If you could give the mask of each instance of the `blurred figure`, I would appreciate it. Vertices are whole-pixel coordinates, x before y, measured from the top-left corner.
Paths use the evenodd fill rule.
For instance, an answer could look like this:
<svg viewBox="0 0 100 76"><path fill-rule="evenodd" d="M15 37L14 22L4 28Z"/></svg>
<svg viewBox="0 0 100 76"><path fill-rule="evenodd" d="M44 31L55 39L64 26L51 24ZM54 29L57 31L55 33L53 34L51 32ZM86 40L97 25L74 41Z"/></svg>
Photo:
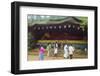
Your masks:
<svg viewBox="0 0 100 76"><path fill-rule="evenodd" d="M68 53L68 48L67 44L65 45L64 46L64 58L67 59L69 54L68 55L69 51Z"/></svg>
<svg viewBox="0 0 100 76"><path fill-rule="evenodd" d="M47 56L49 57L50 56L51 44L48 44L47 49L46 47L47 51Z"/></svg>
<svg viewBox="0 0 100 76"><path fill-rule="evenodd" d="M75 49L71 44L69 47L69 58L72 59L73 57L73 53Z"/></svg>
<svg viewBox="0 0 100 76"><path fill-rule="evenodd" d="M57 57L58 50L58 46L57 41L54 45L54 57Z"/></svg>
<svg viewBox="0 0 100 76"><path fill-rule="evenodd" d="M44 60L44 54L45 50L41 45L39 52L39 58L40 60Z"/></svg>
<svg viewBox="0 0 100 76"><path fill-rule="evenodd" d="M87 52L87 48L85 48L84 51Z"/></svg>

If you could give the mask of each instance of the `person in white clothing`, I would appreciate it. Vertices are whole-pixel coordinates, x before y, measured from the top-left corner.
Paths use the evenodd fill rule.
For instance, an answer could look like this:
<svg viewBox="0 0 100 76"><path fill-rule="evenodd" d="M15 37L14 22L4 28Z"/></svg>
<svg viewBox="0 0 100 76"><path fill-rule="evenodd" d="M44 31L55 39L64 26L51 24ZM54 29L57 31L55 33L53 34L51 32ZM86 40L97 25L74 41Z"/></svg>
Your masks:
<svg viewBox="0 0 100 76"><path fill-rule="evenodd" d="M71 44L69 47L69 58L72 59L73 57L73 53L75 49Z"/></svg>
<svg viewBox="0 0 100 76"><path fill-rule="evenodd" d="M57 57L58 50L58 46L57 41L54 45L54 56Z"/></svg>
<svg viewBox="0 0 100 76"><path fill-rule="evenodd" d="M68 44L64 45L64 57L65 59L68 58L68 54L69 56L68 51L68 46L67 45Z"/></svg>

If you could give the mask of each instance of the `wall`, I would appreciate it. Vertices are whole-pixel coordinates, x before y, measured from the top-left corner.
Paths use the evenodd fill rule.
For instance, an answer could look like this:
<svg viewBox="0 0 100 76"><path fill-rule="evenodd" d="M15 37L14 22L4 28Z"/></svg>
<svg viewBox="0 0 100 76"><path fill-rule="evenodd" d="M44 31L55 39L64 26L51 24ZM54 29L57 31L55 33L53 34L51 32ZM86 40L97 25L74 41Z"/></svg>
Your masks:
<svg viewBox="0 0 100 76"><path fill-rule="evenodd" d="M11 28L11 8L10 3L14 0L1 0L0 3L0 21L1 19L0 24L0 52L1 50L0 55L0 76L12 76L14 75L10 73L10 59L11 53L10 55L11 51L11 47L10 49L11 45L11 38L10 40L11 36L10 38L11 34L11 30L10 32ZM20 0L23 1L37 2L52 3L67 4L82 5L98 6L99 12L100 13L100 0ZM81 76L79 75L84 76L88 75L90 76L92 75L99 76L100 72L100 68L97 70L91 70L79 71L63 72L47 73L35 74L33 75L36 76L41 76L39 75L44 76L56 76L54 75L59 76L63 76L61 75L66 76L75 76L73 75ZM99 34L98 38L99 40L97 41L100 42L100 34ZM27 75L25 76L30 76L34 74L25 74ZM98 16L98 22L100 19L100 14ZM99 50L99 54L98 58L100 58L100 51ZM99 68L100 66L100 59L99 60ZM100 28L100 26L97 27ZM99 46L100 43L98 43ZM98 26L100 23L100 21L99 23ZM100 32L100 30L98 31L99 32ZM23 76L22 74L21 76Z"/></svg>

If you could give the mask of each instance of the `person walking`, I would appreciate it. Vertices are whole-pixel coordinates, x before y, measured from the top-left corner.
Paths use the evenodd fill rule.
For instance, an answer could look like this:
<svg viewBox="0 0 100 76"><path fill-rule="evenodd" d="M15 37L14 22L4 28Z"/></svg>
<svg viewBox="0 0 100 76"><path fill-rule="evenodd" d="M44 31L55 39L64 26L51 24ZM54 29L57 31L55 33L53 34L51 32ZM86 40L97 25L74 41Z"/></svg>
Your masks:
<svg viewBox="0 0 100 76"><path fill-rule="evenodd" d="M58 46L57 41L54 45L54 57L57 57L58 50Z"/></svg>
<svg viewBox="0 0 100 76"><path fill-rule="evenodd" d="M75 49L71 44L69 47L69 58L72 59L73 58L73 54Z"/></svg>
<svg viewBox="0 0 100 76"><path fill-rule="evenodd" d="M44 56L45 48L44 50L43 46L41 46L39 52L39 60L44 60Z"/></svg>
<svg viewBox="0 0 100 76"><path fill-rule="evenodd" d="M69 54L68 55L69 51L68 53L68 47L66 43L64 46L64 58L67 59Z"/></svg>
<svg viewBox="0 0 100 76"><path fill-rule="evenodd" d="M46 49L47 51L47 56L49 57L50 56L51 44L48 44Z"/></svg>

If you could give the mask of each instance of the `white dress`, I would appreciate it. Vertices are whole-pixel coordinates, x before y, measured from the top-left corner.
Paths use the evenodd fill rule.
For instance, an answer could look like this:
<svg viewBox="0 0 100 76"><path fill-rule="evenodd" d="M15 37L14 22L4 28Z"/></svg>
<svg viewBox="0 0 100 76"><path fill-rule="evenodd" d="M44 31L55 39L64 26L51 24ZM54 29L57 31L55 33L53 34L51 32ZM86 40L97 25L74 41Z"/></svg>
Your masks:
<svg viewBox="0 0 100 76"><path fill-rule="evenodd" d="M58 47L57 43L55 48L54 46L54 54L57 54L58 52L58 48L56 47Z"/></svg>
<svg viewBox="0 0 100 76"><path fill-rule="evenodd" d="M68 53L68 46L66 44L64 47L64 58L67 58L69 54Z"/></svg>
<svg viewBox="0 0 100 76"><path fill-rule="evenodd" d="M75 50L73 46L69 46L69 54L72 55L73 55L74 50Z"/></svg>
<svg viewBox="0 0 100 76"><path fill-rule="evenodd" d="M54 54L57 54L58 50L56 47L54 50Z"/></svg>

